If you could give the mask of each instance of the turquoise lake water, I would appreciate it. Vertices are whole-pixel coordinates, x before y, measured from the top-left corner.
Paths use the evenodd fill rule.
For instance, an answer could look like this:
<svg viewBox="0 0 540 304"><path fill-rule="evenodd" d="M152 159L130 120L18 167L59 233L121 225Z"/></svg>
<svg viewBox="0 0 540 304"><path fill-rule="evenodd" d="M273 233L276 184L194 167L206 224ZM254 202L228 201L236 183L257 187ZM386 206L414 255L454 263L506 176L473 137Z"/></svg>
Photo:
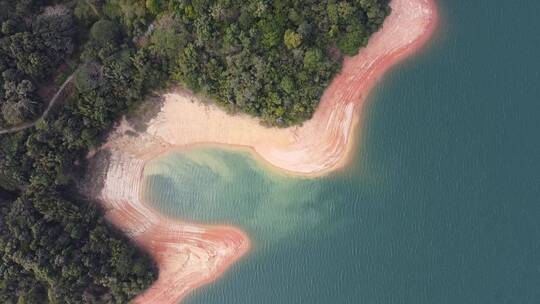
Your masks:
<svg viewBox="0 0 540 304"><path fill-rule="evenodd" d="M540 17L540 1L438 0L442 21L436 36L426 49L393 69L371 95L354 160L347 170L319 179L292 178L268 172L247 154L207 148L184 153L173 153L151 163L146 170L147 200L164 213L185 219L214 223L230 223L243 228L253 240L254 250L232 268L217 282L197 290L185 303L192 304L287 304L306 303L455 304L540 303Z"/></svg>

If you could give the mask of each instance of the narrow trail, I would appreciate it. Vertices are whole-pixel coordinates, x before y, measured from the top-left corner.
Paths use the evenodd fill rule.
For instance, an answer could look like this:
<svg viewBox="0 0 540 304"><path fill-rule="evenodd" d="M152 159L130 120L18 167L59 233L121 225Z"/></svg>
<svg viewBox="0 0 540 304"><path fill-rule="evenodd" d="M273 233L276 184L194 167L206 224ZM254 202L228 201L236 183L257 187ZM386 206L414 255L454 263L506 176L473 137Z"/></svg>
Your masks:
<svg viewBox="0 0 540 304"><path fill-rule="evenodd" d="M90 7L98 18L102 16L101 15L97 9L96 8L94 4L92 4L89 0L85 0L86 4Z"/></svg>
<svg viewBox="0 0 540 304"><path fill-rule="evenodd" d="M47 117L49 113L52 108L56 103L63 92L65 88L73 79L75 75L79 69L77 69L67 78L49 102L47 108L43 111L42 115L33 121L24 123L19 125L7 128L0 129L0 135L13 133L21 131L35 126L40 119Z"/></svg>

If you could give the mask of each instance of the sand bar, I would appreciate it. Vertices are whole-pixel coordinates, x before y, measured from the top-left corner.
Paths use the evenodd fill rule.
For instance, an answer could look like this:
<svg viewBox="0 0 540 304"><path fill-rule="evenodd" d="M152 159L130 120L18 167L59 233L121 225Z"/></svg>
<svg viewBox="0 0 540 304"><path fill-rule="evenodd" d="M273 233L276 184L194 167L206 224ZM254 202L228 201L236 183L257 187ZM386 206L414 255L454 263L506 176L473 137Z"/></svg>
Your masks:
<svg viewBox="0 0 540 304"><path fill-rule="evenodd" d="M176 304L193 290L214 280L250 249L250 240L240 229L227 226L211 226L170 219L150 208L141 199L143 169L149 160L169 151L201 144L216 144L228 147L247 147L260 159L285 172L303 175L321 175L345 166L351 152L353 133L370 90L388 69L397 62L412 54L426 42L432 34L437 23L437 12L433 0L391 0L392 12L385 22L382 29L371 38L369 44L357 56L345 59L342 72L334 79L324 94L313 118L302 126L283 129L269 129L261 126L255 119L242 115L229 116L216 106L199 104L196 97L184 91L174 91L165 95L165 100L160 111L149 123L146 132L136 132L124 121L111 135L104 147L111 154L104 175L104 184L99 197L106 211L107 218L153 256L157 263L160 271L158 280L145 292L135 299L134 303Z"/></svg>
<svg viewBox="0 0 540 304"><path fill-rule="evenodd" d="M186 222L167 218L146 205L139 199L142 185L141 181L145 160L132 157L129 153L114 152L110 157L103 189L101 193L101 200L106 211L106 217L144 249L150 253L156 262L159 269L158 280L147 290L136 298L133 303L140 304L172 304L177 303L195 288L214 280L222 274L228 267L249 250L250 246L249 238L239 229L228 226L211 226Z"/></svg>

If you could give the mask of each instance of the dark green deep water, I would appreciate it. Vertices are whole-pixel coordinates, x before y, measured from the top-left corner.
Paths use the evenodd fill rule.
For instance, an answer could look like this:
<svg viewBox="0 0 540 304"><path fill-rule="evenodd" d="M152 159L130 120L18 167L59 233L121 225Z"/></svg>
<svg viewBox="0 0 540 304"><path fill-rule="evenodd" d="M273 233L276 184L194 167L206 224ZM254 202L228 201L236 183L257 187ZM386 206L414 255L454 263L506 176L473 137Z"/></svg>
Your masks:
<svg viewBox="0 0 540 304"><path fill-rule="evenodd" d="M372 94L365 116L355 159L348 169L324 178L310 180L277 175L264 169L246 153L228 152L218 149L202 149L183 154L175 153L153 162L146 169L147 199L162 212L182 218L207 222L234 224L246 230L253 240L254 250L225 274L219 282L197 290L185 303L189 304L362 303L461 304L540 303L540 30L540 1L438 0L442 21L435 38L426 49L393 69Z"/></svg>

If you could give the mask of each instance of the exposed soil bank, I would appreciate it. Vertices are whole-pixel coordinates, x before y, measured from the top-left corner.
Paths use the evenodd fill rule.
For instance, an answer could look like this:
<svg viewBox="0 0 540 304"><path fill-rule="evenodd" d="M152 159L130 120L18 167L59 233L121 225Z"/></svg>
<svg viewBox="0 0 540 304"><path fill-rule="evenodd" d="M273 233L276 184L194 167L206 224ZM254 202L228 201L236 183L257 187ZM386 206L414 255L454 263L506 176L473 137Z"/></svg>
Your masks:
<svg viewBox="0 0 540 304"><path fill-rule="evenodd" d="M256 119L243 115L230 116L214 105L204 105L197 101L197 97L180 90L165 95L165 102L157 117L150 122L147 132L172 146L179 147L205 143L249 147L260 158L274 166L291 174L308 175L321 175L343 166L347 163L353 142L353 131L370 91L380 77L395 63L411 54L421 47L432 34L437 23L437 13L433 0L392 0L392 13L386 20L381 30L373 35L367 47L361 50L357 56L345 59L341 73L334 79L324 94L313 118L301 126L284 129L266 128L260 125Z"/></svg>
<svg viewBox="0 0 540 304"><path fill-rule="evenodd" d="M142 177L145 160L135 158L127 153L115 151L111 154L101 196L101 200L106 210L107 219L121 229L138 244L152 255L159 268L159 276L157 281L147 290L136 298L133 303L139 303L172 304L177 303L195 288L215 280L233 263L248 251L250 246L249 238L240 230L233 227L193 224L167 218L148 207L139 199L142 183Z"/></svg>
<svg viewBox="0 0 540 304"><path fill-rule="evenodd" d="M344 166L350 154L354 128L361 116L361 111L369 92L376 82L392 65L411 54L423 45L432 34L437 23L437 13L433 0L391 0L392 13L386 20L382 29L372 37L367 47L354 57L345 59L342 72L335 78L323 96L314 117L302 126L285 129L269 129L261 126L255 119L242 115L230 116L215 106L194 102L197 98L184 91L173 92L165 95L165 101L161 110L149 123L146 132L136 132L125 122L118 127L103 148L111 153L100 198L107 211L107 218L124 231L154 257L158 264L160 272L158 280L144 293L135 299L135 303L173 304L178 302L194 289L215 279L250 249L250 241L242 231L233 227L209 226L170 219L149 208L141 199L143 169L148 160L174 149L200 144L215 144L250 148L259 157L275 167L292 174L311 175L320 175Z"/></svg>

